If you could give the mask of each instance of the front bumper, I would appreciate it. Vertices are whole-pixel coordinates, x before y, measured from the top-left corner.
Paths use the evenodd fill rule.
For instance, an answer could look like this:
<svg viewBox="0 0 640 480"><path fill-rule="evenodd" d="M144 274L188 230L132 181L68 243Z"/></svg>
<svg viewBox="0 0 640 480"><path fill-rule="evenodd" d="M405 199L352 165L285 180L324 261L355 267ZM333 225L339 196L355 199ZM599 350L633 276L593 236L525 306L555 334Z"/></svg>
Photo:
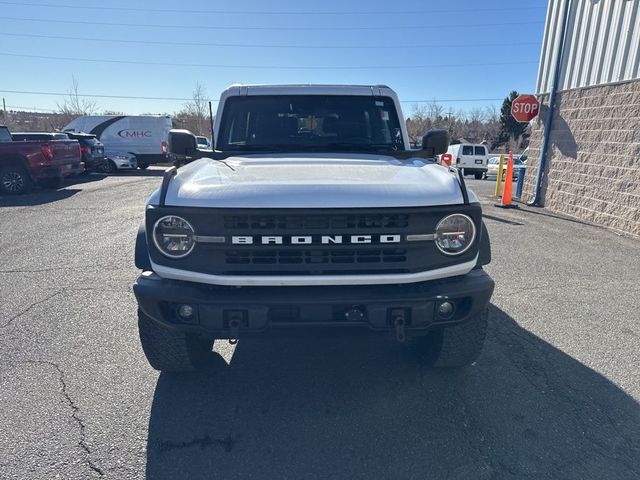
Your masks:
<svg viewBox="0 0 640 480"><path fill-rule="evenodd" d="M138 165L135 157L119 156L117 155L110 158L114 162L118 169L126 169L124 170L133 169L137 169Z"/></svg>
<svg viewBox="0 0 640 480"><path fill-rule="evenodd" d="M281 333L288 329L327 327L338 329L361 328L380 332L395 331L397 317L402 317L407 334L421 335L434 328L465 322L487 307L494 288L494 282L483 270L477 269L463 276L412 284L397 285L323 286L293 287L232 287L209 285L164 279L151 272L145 272L138 278L133 287L139 306L146 315L165 326L185 332L199 334L213 338L233 338L271 333ZM437 308L444 299L454 303L455 309L451 315L443 317L438 314ZM178 316L178 306L186 304L193 307L194 316L185 321Z"/></svg>

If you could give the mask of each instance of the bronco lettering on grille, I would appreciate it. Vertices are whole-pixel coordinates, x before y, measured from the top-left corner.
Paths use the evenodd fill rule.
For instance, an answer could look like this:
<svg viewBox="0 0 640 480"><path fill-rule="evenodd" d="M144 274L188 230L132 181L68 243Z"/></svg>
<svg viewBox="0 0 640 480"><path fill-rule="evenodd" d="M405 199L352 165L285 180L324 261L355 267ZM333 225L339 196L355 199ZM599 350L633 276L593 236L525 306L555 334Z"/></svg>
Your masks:
<svg viewBox="0 0 640 480"><path fill-rule="evenodd" d="M269 245L304 245L321 244L325 245L332 244L392 244L401 242L401 235L397 234L383 234L381 235L306 235L278 236L231 236L232 244L239 245L252 245L256 244Z"/></svg>

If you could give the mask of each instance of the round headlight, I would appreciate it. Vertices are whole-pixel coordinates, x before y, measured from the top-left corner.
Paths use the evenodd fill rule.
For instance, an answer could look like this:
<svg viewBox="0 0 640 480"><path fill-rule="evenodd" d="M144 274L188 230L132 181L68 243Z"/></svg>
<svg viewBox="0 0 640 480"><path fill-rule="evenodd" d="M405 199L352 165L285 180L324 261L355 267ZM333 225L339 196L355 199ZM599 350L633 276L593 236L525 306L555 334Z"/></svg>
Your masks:
<svg viewBox="0 0 640 480"><path fill-rule="evenodd" d="M181 258L190 254L195 245L194 230L190 223L181 217L171 215L160 218L155 224L153 230L153 240L155 245L161 253L170 258Z"/></svg>
<svg viewBox="0 0 640 480"><path fill-rule="evenodd" d="M471 246L475 238L476 230L475 226L471 218L462 214L453 214L444 218L438 223L435 233L435 241L436 245L441 252L447 255L458 255L467 251Z"/></svg>

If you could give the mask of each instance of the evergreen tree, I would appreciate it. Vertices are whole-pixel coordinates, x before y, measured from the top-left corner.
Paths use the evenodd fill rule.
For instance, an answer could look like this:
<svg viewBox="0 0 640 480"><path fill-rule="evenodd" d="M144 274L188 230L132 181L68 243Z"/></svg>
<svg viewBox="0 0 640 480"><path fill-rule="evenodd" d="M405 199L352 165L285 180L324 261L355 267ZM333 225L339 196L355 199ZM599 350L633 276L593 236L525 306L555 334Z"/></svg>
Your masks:
<svg viewBox="0 0 640 480"><path fill-rule="evenodd" d="M512 91L504 100L501 108L500 117L500 132L498 140L499 144L505 144L512 140L518 141L519 143L526 131L528 124L518 122L511 116L511 109L512 103L520 94L516 91Z"/></svg>

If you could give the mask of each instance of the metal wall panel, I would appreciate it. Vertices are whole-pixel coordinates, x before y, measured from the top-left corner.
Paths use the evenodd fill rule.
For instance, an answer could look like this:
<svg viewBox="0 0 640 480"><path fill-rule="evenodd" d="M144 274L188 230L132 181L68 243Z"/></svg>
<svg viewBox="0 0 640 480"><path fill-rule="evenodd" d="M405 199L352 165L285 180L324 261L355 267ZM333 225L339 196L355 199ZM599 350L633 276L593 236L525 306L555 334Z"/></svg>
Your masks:
<svg viewBox="0 0 640 480"><path fill-rule="evenodd" d="M553 78L562 17L566 2L571 1L567 30L567 36L559 85L559 90L598 85L640 78L640 0L549 0L546 22L539 67L536 91L540 94L549 92Z"/></svg>

